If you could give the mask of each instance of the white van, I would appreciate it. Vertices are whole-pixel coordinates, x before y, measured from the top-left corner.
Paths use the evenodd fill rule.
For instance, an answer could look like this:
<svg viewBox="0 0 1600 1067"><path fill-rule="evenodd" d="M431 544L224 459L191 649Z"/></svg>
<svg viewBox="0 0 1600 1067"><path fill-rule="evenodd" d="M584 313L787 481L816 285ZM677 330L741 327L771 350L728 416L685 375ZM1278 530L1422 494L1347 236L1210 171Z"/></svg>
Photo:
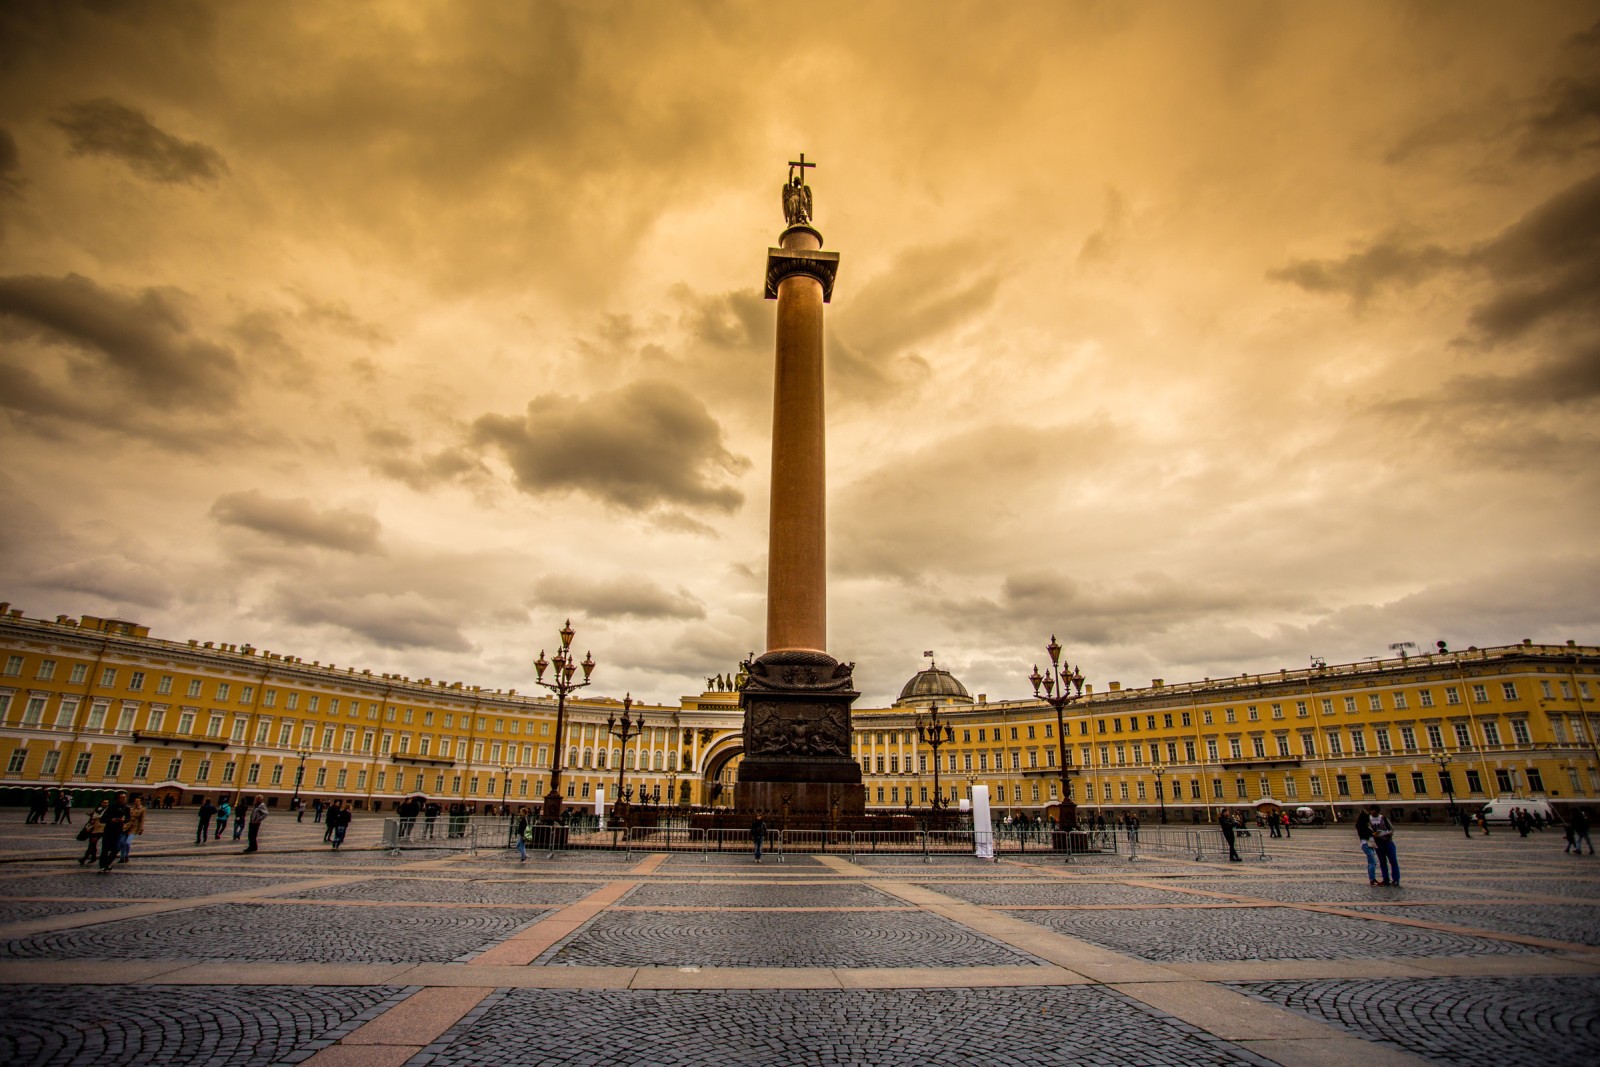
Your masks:
<svg viewBox="0 0 1600 1067"><path fill-rule="evenodd" d="M1517 809L1541 816L1547 823L1559 822L1554 810L1548 801L1542 798L1496 797L1480 809L1485 819L1490 822L1509 822L1511 809Z"/></svg>

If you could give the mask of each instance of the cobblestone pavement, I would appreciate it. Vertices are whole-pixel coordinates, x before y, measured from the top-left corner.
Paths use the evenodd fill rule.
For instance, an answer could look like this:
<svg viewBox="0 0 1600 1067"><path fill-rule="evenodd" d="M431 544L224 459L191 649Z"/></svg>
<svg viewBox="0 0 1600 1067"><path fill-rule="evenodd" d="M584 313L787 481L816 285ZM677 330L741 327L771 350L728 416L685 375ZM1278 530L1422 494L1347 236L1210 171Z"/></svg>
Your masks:
<svg viewBox="0 0 1600 1067"><path fill-rule="evenodd" d="M641 912L606 913L568 942L550 951L543 962L559 965L604 966L650 966L669 960L684 966L717 967L814 967L837 968L882 967L958 967L1035 965L1043 962L936 916L901 912L874 912L870 918L849 912Z"/></svg>
<svg viewBox="0 0 1600 1067"><path fill-rule="evenodd" d="M1020 911L1012 914L1057 931L1145 959L1157 961L1191 961L1305 959L1321 960L1421 956L1472 956L1539 952L1523 945L1450 933L1374 923L1342 916L1279 908L1233 908L1153 912L1148 910Z"/></svg>
<svg viewBox="0 0 1600 1067"><path fill-rule="evenodd" d="M1600 946L1600 906L1527 904L1509 906L1500 904L1446 905L1425 905L1409 906L1363 906L1353 910L1506 932L1575 943Z"/></svg>
<svg viewBox="0 0 1600 1067"><path fill-rule="evenodd" d="M315 824L281 820L259 855L189 845L181 820L143 841L133 863L106 877L78 869L67 828L29 835L0 829L0 994L8 997L0 1049L4 1067L62 1064L284 1065L748 1063L809 1064L1286 1064L1593 1064L1600 991L1600 865L1563 856L1546 841L1409 829L1402 847L1406 889L1372 890L1348 829L1269 841L1269 860L1239 864L1101 856L1070 864L1050 854L1003 855L999 864L965 856L794 854L755 865L749 851L664 854L586 851L531 853L523 864L507 849L327 850ZM361 828L375 844L378 819Z"/></svg>
<svg viewBox="0 0 1600 1067"><path fill-rule="evenodd" d="M511 1063L565 1067L637 1064L787 1065L825 1067L871 1064L881 1067L969 1067L974 1064L1008 1067L1085 1063L1147 1067L1260 1064L1268 1062L1193 1027L1103 988L1053 988L905 990L848 993L784 990L740 992L633 993L514 990L499 995L471 1025L450 1033L412 1062L412 1067L501 1067ZM602 1019L603 1041L575 1048L572 1033Z"/></svg>
<svg viewBox="0 0 1600 1067"><path fill-rule="evenodd" d="M569 904L601 887L602 883L582 882L531 881L488 876L465 879L438 876L426 878L374 878L288 893L274 899L299 900L332 900L382 902L427 902L443 904L515 904L546 905Z"/></svg>
<svg viewBox="0 0 1600 1067"><path fill-rule="evenodd" d="M0 953L12 959L180 959L324 962L450 961L475 953L542 916L537 910L429 909L262 904L247 902L170 912L16 940L0 946Z"/></svg>
<svg viewBox="0 0 1600 1067"><path fill-rule="evenodd" d="M1553 977L1392 979L1250 983L1238 987L1251 995L1338 1024L1368 1039L1377 1039L1434 1062L1469 1067L1492 1063L1499 1067L1589 1067L1600 1061L1600 977L1554 978Z"/></svg>
<svg viewBox="0 0 1600 1067"><path fill-rule="evenodd" d="M0 1063L38 1067L69 1067L82 1064L161 1064L183 1067L217 1064L271 1066L328 1045L400 991L381 987L330 988L304 987L217 987L202 989L157 986L127 987L22 986L8 989L4 1026L0 1028Z"/></svg>

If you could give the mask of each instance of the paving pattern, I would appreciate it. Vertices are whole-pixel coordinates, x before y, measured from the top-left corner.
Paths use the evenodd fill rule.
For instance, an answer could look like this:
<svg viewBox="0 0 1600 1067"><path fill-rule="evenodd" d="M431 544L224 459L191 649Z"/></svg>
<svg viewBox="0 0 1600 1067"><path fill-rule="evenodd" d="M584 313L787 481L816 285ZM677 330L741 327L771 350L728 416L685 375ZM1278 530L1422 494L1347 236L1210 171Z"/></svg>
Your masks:
<svg viewBox="0 0 1600 1067"><path fill-rule="evenodd" d="M1260 1064L1269 1062L1103 988L1021 988L1001 990L905 990L846 993L765 989L738 993L629 993L516 990L501 995L463 1032L450 1033L413 1063L412 1067L499 1067L514 1063L556 1067L645 1063L674 1064L786 1065L824 1067L871 1064L883 1067L969 1067L974 1064L1014 1067L1075 1063L1149 1067ZM603 1019L604 1044L574 1047L571 1033Z"/></svg>
<svg viewBox="0 0 1600 1067"><path fill-rule="evenodd" d="M126 987L25 986L8 988L4 1027L0 1027L0 1063L33 1067L74 1067L85 1064L158 1064L187 1067L215 1064L269 1067L326 1046L396 996L400 990L380 987L329 988L307 987L215 987L202 990L160 986Z"/></svg>
<svg viewBox="0 0 1600 1067"><path fill-rule="evenodd" d="M668 961L684 966L717 967L949 967L1034 965L1043 962L933 915L899 912L873 912L869 922L849 912L640 912L609 912L547 955L546 962L558 965L609 966L656 966Z"/></svg>
<svg viewBox="0 0 1600 1067"><path fill-rule="evenodd" d="M1511 977L1507 978L1433 978L1253 983L1239 986L1252 995L1340 1025L1367 1038L1375 1038L1437 1063L1473 1067L1491 1063L1499 1067L1589 1067L1600 1061L1600 978Z"/></svg>
<svg viewBox="0 0 1600 1067"><path fill-rule="evenodd" d="M327 850L314 823L276 822L262 854L190 846L193 816L160 814L132 864L106 877L79 869L69 827L0 836L0 993L7 998L0 1057L6 1067L46 1064L316 1067L482 1064L1146 1064L1385 1063L1553 1067L1600 1062L1600 863L1564 857L1546 841L1410 829L1402 845L1405 890L1370 889L1347 828L1268 841L1269 859L1242 863L1008 852L995 864L964 855L800 853L758 864L740 847L721 853L531 852L524 864L508 849ZM380 820L363 821L356 840L376 847Z"/></svg>
<svg viewBox="0 0 1600 1067"><path fill-rule="evenodd" d="M1013 915L1066 934L1152 961L1192 961L1300 959L1319 960L1423 956L1469 956L1530 953L1541 950L1509 942L1369 922L1342 916L1279 908L1232 908L1159 912L1146 910L1018 911Z"/></svg>
<svg viewBox="0 0 1600 1067"><path fill-rule="evenodd" d="M176 959L332 962L450 961L473 954L542 916L539 911L464 910L282 905L249 902L170 912L15 940L0 946L0 956L16 959Z"/></svg>

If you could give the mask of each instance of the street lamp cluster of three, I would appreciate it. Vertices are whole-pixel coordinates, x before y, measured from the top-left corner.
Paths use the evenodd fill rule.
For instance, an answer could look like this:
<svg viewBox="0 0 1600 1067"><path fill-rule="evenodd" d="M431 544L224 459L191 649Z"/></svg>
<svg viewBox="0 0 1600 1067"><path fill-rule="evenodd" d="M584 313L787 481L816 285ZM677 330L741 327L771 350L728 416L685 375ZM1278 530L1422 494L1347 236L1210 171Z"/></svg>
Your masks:
<svg viewBox="0 0 1600 1067"><path fill-rule="evenodd" d="M589 685L595 664L589 652L581 662L577 661L571 645L575 632L569 618L559 633L561 644L552 660L547 660L543 649L534 664L537 672L537 684L555 694L557 698L557 717L551 787L543 799L542 816L551 821L559 818L563 804L560 788L560 782L564 759L564 735L566 700L571 692ZM624 697L621 721L613 714L608 716L606 725L609 736L619 739L624 749L630 739L639 736L646 724L642 713L636 718L631 716L631 693ZM625 758L618 759L617 801L626 801L631 794L624 793ZM555 669L551 681L545 681L545 673L552 665ZM580 667L584 676L581 681L574 679Z"/></svg>

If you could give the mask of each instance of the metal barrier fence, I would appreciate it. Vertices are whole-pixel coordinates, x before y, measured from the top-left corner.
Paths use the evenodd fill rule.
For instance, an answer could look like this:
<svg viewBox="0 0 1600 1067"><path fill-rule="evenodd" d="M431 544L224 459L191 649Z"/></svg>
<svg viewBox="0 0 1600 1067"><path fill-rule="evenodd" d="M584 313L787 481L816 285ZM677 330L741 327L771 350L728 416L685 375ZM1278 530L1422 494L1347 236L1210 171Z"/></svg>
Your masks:
<svg viewBox="0 0 1600 1067"><path fill-rule="evenodd" d="M384 849L391 851L410 849L462 849L475 852L478 848L509 847L515 845L511 835L512 818L505 816L475 816L442 816L435 820L421 818L405 819L395 816L386 816L383 821L380 843Z"/></svg>

